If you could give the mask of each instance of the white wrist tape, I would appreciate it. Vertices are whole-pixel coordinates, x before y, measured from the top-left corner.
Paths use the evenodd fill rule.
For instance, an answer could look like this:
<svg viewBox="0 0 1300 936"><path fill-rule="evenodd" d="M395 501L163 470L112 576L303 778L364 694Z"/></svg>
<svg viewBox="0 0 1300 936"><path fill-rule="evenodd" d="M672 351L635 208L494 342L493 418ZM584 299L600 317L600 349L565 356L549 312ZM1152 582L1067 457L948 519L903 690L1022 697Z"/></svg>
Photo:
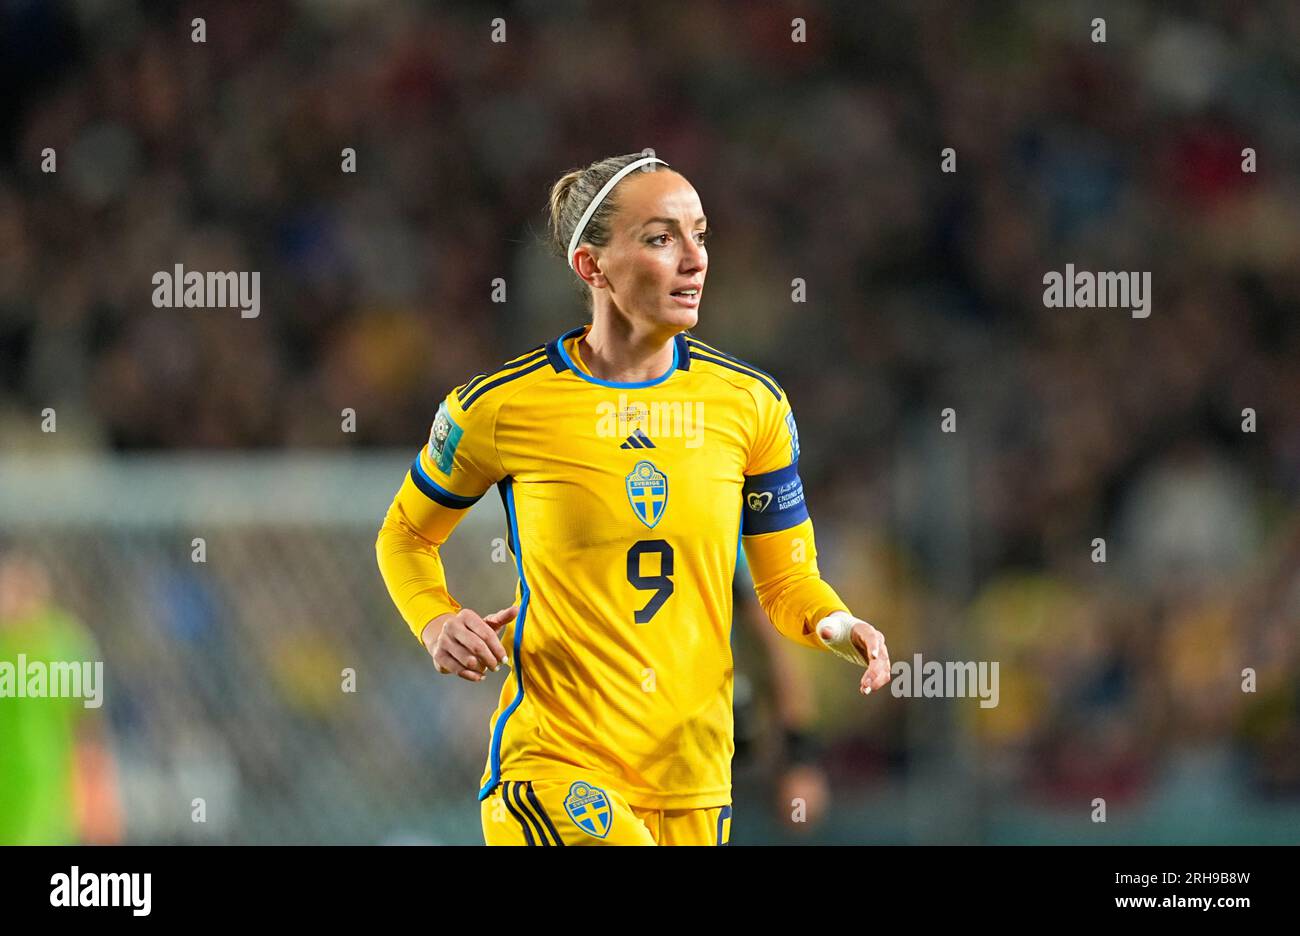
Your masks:
<svg viewBox="0 0 1300 936"><path fill-rule="evenodd" d="M815 631L820 642L837 656L859 667L867 667L868 663L852 642L851 635L854 625L860 621L844 611L836 611L819 621ZM832 629L832 633L829 639L823 636L823 630Z"/></svg>

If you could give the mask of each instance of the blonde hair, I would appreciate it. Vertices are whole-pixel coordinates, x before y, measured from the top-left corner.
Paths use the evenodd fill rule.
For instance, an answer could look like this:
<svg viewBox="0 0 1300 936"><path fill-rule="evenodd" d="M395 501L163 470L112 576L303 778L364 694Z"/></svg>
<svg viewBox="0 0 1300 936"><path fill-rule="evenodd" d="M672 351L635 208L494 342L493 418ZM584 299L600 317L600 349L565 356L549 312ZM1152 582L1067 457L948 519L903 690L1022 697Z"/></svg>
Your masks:
<svg viewBox="0 0 1300 936"><path fill-rule="evenodd" d="M620 170L647 154L633 153L601 159L584 168L575 168L565 173L552 187L549 201L551 246L568 263L567 253L570 240L587 207L609 180ZM599 246L607 245L611 236L610 223L619 206L616 186L599 205L588 222L580 241ZM647 168L658 168L654 163Z"/></svg>

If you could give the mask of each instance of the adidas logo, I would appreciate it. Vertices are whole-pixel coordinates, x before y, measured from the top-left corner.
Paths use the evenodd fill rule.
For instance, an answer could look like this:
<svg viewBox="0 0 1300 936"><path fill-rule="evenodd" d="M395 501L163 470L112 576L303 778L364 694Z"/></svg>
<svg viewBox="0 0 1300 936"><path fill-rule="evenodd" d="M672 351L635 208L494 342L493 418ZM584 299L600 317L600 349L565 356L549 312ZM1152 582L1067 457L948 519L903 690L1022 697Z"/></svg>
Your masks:
<svg viewBox="0 0 1300 936"><path fill-rule="evenodd" d="M623 449L631 449L654 448L656 447L652 440L639 428L629 435L625 442L619 446Z"/></svg>

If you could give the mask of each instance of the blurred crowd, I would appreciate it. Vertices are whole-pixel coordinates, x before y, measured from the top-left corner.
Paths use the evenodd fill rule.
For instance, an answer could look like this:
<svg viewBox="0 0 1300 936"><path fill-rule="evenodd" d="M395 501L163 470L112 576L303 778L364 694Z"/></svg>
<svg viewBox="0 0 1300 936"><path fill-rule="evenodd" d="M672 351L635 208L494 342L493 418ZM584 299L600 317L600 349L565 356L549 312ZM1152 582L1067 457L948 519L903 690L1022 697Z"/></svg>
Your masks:
<svg viewBox="0 0 1300 936"><path fill-rule="evenodd" d="M335 449L419 445L446 389L583 321L582 295L544 241L546 194L561 172L606 156L651 147L696 185L714 232L698 336L776 374L798 415L805 478L826 576L909 657L1001 660L999 708L953 707L956 728L980 740L969 769L993 786L1072 803L1100 788L1137 796L1185 783L1236 784L1258 797L1300 794L1300 179L1300 6L1288 3L915 3L461 4L282 2L10 3L0 14L0 137L0 428L6 450ZM872 707L864 741L850 681L823 698L827 731L848 738L831 758L842 778L895 775L919 755L900 708ZM262 314L153 308L151 275L180 263L188 269L261 271ZM1151 317L1116 309L1044 308L1044 273L1077 269L1151 273ZM58 410L57 443L39 433L42 408ZM206 17L206 42L191 41L193 17ZM41 172L43 148L55 149L58 172ZM345 407L357 411L356 432L339 431ZM806 42L791 42L793 18L806 20ZM504 17L506 42L492 42L494 16ZM356 173L341 171L346 147L356 150ZM505 281L508 301L493 302L493 279Z"/></svg>

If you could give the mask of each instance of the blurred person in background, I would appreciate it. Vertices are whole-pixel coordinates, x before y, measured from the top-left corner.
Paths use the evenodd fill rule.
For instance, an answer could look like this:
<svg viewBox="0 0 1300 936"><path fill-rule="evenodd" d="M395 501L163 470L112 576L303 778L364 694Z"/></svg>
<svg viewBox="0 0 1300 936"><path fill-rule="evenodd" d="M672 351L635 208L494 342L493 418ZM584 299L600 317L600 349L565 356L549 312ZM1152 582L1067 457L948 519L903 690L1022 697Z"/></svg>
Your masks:
<svg viewBox="0 0 1300 936"><path fill-rule="evenodd" d="M8 693L0 697L0 844L113 844L121 838L121 820L112 759L99 709L87 708L82 698L18 698ZM48 572L39 561L11 550L0 553L0 661L19 666L20 653L26 664L80 663L97 659L96 645L86 628L51 602Z"/></svg>
<svg viewBox="0 0 1300 936"><path fill-rule="evenodd" d="M734 693L736 764L753 763L761 769L775 818L785 828L805 835L815 829L825 815L832 799L822 747L814 733L816 709L812 687L793 650L765 614L756 597L743 550L737 556L737 572L733 588L734 617L741 625L741 636L733 648L737 660Z"/></svg>

